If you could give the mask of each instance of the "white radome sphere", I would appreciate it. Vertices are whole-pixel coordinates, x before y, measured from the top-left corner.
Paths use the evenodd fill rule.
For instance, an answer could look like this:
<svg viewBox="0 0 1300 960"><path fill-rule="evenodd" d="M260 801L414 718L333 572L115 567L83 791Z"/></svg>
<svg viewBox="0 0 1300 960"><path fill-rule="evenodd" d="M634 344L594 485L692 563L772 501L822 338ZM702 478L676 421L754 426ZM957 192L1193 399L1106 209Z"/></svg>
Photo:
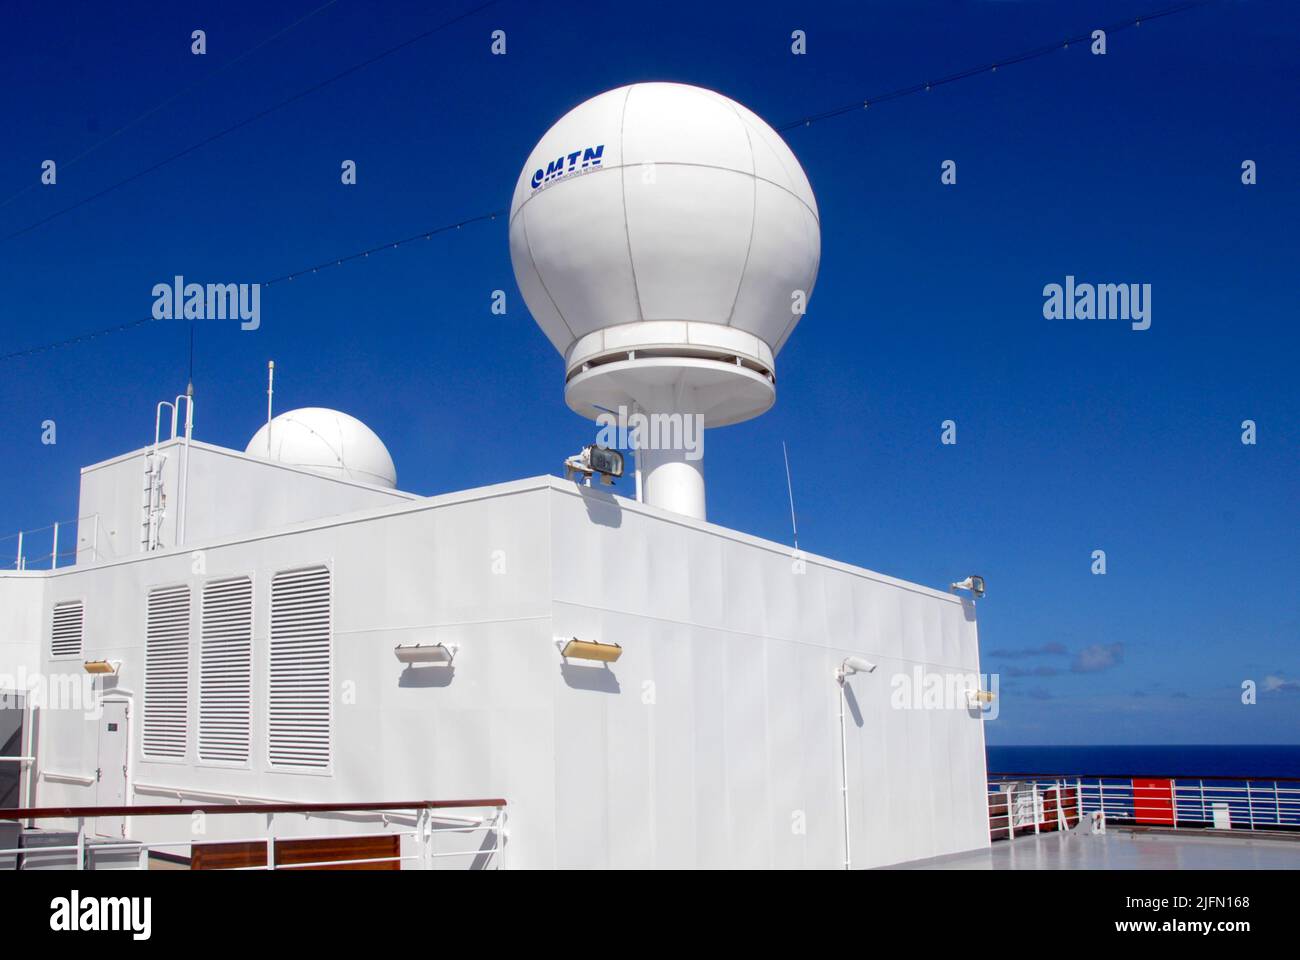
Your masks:
<svg viewBox="0 0 1300 960"><path fill-rule="evenodd" d="M774 382L771 364L801 316L794 308L795 290L810 297L821 257L817 203L802 167L780 136L752 111L711 90L675 83L640 83L611 90L582 103L557 121L533 150L517 182L510 213L510 250L517 281L532 315L570 367L596 356L610 344L678 350L688 357L698 344L733 353Z"/></svg>
<svg viewBox="0 0 1300 960"><path fill-rule="evenodd" d="M248 443L245 452L250 455L305 469L328 476L392 489L396 487L396 473L393 461L385 445L369 427L350 415L330 409L309 407L292 410L274 417L269 425L264 424ZM270 429L270 444L268 450L268 425Z"/></svg>

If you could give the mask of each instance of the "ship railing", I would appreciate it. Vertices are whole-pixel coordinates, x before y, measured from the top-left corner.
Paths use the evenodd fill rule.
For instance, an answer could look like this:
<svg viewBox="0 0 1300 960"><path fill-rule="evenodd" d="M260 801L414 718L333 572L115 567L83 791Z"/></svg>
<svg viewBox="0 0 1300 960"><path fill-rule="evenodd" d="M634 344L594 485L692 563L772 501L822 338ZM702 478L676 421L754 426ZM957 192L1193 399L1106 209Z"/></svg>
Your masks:
<svg viewBox="0 0 1300 960"><path fill-rule="evenodd" d="M1262 778L1250 776L1159 776L998 773L988 777L989 834L993 840L1073 828L1099 810L1110 824L1155 828L1300 832L1300 778Z"/></svg>
<svg viewBox="0 0 1300 960"><path fill-rule="evenodd" d="M285 870L322 869L504 869L508 835L505 798L439 801L425 800L399 802L195 804L0 809L0 823L14 820L30 828L49 823L35 835L24 833L17 847L0 846L0 869L162 869ZM260 826L250 830L245 823L210 835L206 820L212 817L252 817ZM136 835L174 835L175 839L127 839L126 823ZM159 825L177 823L176 831L158 830ZM335 820L330 831L312 825ZM98 829L106 818L110 821L108 829Z"/></svg>
<svg viewBox="0 0 1300 960"><path fill-rule="evenodd" d="M93 563L101 559L98 548L100 517L97 513L70 520L58 521L43 527L26 530L0 537L1 552L9 552L13 559L5 565L16 570L39 569L56 569L61 565L74 565L88 561Z"/></svg>

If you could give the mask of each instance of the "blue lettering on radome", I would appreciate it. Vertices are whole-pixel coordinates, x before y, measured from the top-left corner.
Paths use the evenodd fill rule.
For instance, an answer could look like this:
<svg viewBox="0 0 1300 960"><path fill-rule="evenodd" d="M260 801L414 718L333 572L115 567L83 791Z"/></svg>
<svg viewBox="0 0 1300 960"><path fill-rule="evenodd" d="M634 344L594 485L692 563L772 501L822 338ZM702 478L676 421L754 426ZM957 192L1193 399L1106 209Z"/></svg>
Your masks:
<svg viewBox="0 0 1300 960"><path fill-rule="evenodd" d="M602 165L604 143L583 148L549 162L545 169L539 168L533 174L530 181L532 187L535 191L543 184L566 176L581 168L596 167Z"/></svg>

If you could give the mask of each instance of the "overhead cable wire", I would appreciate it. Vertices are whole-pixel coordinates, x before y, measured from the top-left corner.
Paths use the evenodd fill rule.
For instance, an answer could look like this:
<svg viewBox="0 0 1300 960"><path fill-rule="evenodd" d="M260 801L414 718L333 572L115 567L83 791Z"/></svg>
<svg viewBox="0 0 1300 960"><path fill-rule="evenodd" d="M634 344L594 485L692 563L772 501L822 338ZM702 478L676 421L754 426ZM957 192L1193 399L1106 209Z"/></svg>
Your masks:
<svg viewBox="0 0 1300 960"><path fill-rule="evenodd" d="M368 257L372 254L394 249L421 240L428 240L436 235L460 229L466 226L485 221L491 221L506 214L505 210L498 210L453 223L430 229L402 239L389 242L347 255L330 259L308 267L261 282L260 286L267 287L277 283L294 280L298 277L319 272L321 270Z"/></svg>
<svg viewBox="0 0 1300 960"><path fill-rule="evenodd" d="M775 127L780 132L786 132L883 103L924 92L928 92L934 88L996 71L1000 68L1030 61L1069 48L1071 44L1087 43L1093 39L1092 32L1096 29L1102 29L1107 36L1125 29L1140 27L1142 23L1176 15L1207 5L1216 0L1190 0L1182 3L1091 30L1084 34L1070 37L1011 56L969 68L928 81L924 81L874 96L864 98Z"/></svg>
<svg viewBox="0 0 1300 960"><path fill-rule="evenodd" d="M410 244L416 241L429 240L438 235L459 230L464 227L494 220L505 215L505 210L499 210L422 231L406 238L388 242L346 255L333 258L262 282L263 287L294 280L299 277L367 257L374 254ZM65 347L72 346L157 322L157 318L150 316L26 349L0 355L0 362L22 358Z"/></svg>
<svg viewBox="0 0 1300 960"><path fill-rule="evenodd" d="M151 116L195 90L225 71L286 34L338 2L337 0L328 1L233 58L224 62L216 68L175 93L166 99L132 119L70 159L60 162L61 168L65 170ZM1 209L36 186L37 182L33 181L0 202Z"/></svg>
<svg viewBox="0 0 1300 960"><path fill-rule="evenodd" d="M487 1L323 80L269 107L263 109L97 192L0 238L0 242L6 242L31 232L49 222L105 196L197 151L202 148L265 117L297 102L400 51L468 18L496 4L501 0Z"/></svg>

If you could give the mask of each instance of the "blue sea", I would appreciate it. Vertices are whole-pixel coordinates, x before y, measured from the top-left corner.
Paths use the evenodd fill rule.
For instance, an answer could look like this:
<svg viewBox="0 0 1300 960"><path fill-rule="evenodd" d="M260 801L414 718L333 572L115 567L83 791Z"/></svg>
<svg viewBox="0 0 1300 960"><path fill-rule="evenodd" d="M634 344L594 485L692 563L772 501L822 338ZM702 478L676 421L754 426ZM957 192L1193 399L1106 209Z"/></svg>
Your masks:
<svg viewBox="0 0 1300 960"><path fill-rule="evenodd" d="M988 773L1040 773L1130 776L1135 775L1214 778L1300 778L1300 745L1095 746L991 746L987 747Z"/></svg>

